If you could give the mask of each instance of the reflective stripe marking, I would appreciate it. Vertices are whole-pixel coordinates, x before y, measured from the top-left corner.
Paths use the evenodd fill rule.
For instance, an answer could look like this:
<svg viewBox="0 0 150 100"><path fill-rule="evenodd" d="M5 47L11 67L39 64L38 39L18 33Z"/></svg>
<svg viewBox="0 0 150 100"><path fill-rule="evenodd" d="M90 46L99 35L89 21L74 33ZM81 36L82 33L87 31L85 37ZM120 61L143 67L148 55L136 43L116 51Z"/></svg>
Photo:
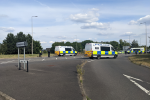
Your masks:
<svg viewBox="0 0 150 100"><path fill-rule="evenodd" d="M97 54L97 51L93 51L93 54Z"/></svg>
<svg viewBox="0 0 150 100"><path fill-rule="evenodd" d="M105 51L101 51L101 54L105 54Z"/></svg>
<svg viewBox="0 0 150 100"><path fill-rule="evenodd" d="M112 55L112 52L110 51L107 53L110 55Z"/></svg>

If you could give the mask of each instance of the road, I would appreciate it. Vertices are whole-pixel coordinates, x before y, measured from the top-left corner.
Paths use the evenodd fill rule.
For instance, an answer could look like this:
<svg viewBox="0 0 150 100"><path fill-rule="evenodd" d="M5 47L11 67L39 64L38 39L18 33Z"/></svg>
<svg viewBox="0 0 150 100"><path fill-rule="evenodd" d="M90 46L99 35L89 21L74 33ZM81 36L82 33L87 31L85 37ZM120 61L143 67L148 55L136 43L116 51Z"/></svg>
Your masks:
<svg viewBox="0 0 150 100"><path fill-rule="evenodd" d="M78 83L77 76L76 68L77 64L81 64L82 59L82 56L72 56L60 57L56 56L58 57L44 58L27 58L28 61L29 59L29 72L25 72L27 71L23 69L23 63L21 69L23 70L18 70L17 64L18 60L16 59L1 59L0 62L0 91L17 100L81 100L83 99L81 93Z"/></svg>
<svg viewBox="0 0 150 100"><path fill-rule="evenodd" d="M85 91L88 97L94 100L150 100L150 96L149 92L150 88L150 69L140 66L134 64L129 61L127 57L131 55L118 54L120 56L116 59L99 59L101 60L93 59L89 59L85 57L81 56L72 56L58 57L58 56L47 58L49 57L39 58L26 58L29 62L29 72L27 73L23 68L23 63L21 70L17 69L18 59L0 59L0 91L8 95L17 100L74 100L83 100L81 93L78 83L76 69L76 65L81 64L82 60L87 60L87 64L83 67L85 71L83 85Z"/></svg>
<svg viewBox="0 0 150 100"><path fill-rule="evenodd" d="M85 73L84 77L83 86L85 90L88 97L92 100L150 100L150 69L148 68L133 64L133 63L128 60L128 56L131 56L129 55L119 54L119 57L116 59L102 59L98 60L96 59L92 59L92 60L87 62L87 63L84 67Z"/></svg>

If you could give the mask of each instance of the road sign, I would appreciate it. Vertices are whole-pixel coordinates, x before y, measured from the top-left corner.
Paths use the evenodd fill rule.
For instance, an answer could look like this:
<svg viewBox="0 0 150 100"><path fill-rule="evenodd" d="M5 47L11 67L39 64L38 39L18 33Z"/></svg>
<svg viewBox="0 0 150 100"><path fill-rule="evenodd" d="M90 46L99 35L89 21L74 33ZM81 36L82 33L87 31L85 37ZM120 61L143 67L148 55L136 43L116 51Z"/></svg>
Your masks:
<svg viewBox="0 0 150 100"><path fill-rule="evenodd" d="M27 60L20 60L20 63L27 63Z"/></svg>
<svg viewBox="0 0 150 100"><path fill-rule="evenodd" d="M17 42L16 45L18 48L23 47L25 47L29 44L25 41L23 42Z"/></svg>

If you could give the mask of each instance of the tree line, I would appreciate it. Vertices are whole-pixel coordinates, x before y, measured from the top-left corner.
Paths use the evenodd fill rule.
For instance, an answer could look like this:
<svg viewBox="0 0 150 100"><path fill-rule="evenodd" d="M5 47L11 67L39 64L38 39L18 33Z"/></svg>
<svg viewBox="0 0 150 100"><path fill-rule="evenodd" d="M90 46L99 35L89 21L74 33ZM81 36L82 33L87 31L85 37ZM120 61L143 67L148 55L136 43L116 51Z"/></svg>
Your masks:
<svg viewBox="0 0 150 100"><path fill-rule="evenodd" d="M18 35L15 35L11 33L7 34L7 37L4 39L2 45L0 42L0 54L17 54L18 52L18 48L16 47L16 43L19 42L27 41L28 45L26 48L25 54L26 52L26 54L30 54L32 53L31 49L32 51L32 36L29 34L25 35L25 34L22 33L24 32L20 32L18 33L16 34ZM124 40L124 42L121 38L119 41L120 42L115 41L105 42L96 42L91 40L87 40L80 42L72 42L74 43L68 42L57 42L53 43L51 49L50 48L51 53L54 53L55 47L56 46L71 46L79 52L83 52L84 47L85 49L85 44L88 43L96 43L111 44L115 49L116 50L118 51L123 49L123 46L130 46L131 48L135 47L139 47L138 42L139 41L134 40L130 43ZM33 52L34 54L38 54L41 49L42 51L42 48L40 42L41 41L37 41L33 40ZM19 52L22 54L23 54L23 48L21 48Z"/></svg>
<svg viewBox="0 0 150 100"><path fill-rule="evenodd" d="M95 42L91 40L87 40L80 42L72 42L74 43L66 42L67 43L63 42L57 42L53 43L51 49L50 48L51 53L54 53L55 47L56 46L71 46L79 52L83 52L84 47L85 49L85 44L88 43L100 43L107 44L111 44L115 49L116 50L118 51L123 49L123 46L129 46L133 48L135 47L139 47L138 42L139 41L133 40L133 42L131 44L128 42L124 40L124 42L121 38L119 41L120 42L115 41L105 42ZM76 46L77 44L77 48Z"/></svg>
<svg viewBox="0 0 150 100"><path fill-rule="evenodd" d="M0 42L0 54L16 54L18 53L18 48L16 47L16 43L19 42L27 41L28 45L25 49L26 49L25 52L26 54L30 54L32 53L31 49L32 51L31 47L32 49L32 36L29 34L25 35L27 34L23 34L23 32L19 32L19 33L16 34L18 35L11 34L13 33L8 33L6 38L4 39L2 45ZM38 51L43 49L42 48L40 42L41 41L37 41L33 40L33 49L34 47L33 51L34 55L36 52L36 54L40 52ZM23 48L20 48L19 51L20 49L19 53L22 54L23 54L24 50L23 52Z"/></svg>

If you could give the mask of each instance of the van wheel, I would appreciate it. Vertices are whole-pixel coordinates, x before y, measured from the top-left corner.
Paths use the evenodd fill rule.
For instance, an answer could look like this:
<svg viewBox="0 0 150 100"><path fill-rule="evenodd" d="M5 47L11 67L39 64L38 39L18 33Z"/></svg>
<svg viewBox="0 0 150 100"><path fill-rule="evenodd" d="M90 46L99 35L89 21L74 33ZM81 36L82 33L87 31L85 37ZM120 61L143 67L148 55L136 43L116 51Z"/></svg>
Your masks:
<svg viewBox="0 0 150 100"><path fill-rule="evenodd" d="M77 54L74 54L75 57Z"/></svg>
<svg viewBox="0 0 150 100"><path fill-rule="evenodd" d="M117 57L117 55L114 55L114 59L118 58Z"/></svg>
<svg viewBox="0 0 150 100"><path fill-rule="evenodd" d="M99 61L100 57L100 56L98 56L97 58Z"/></svg>
<svg viewBox="0 0 150 100"><path fill-rule="evenodd" d="M91 59L93 59L93 57L88 57Z"/></svg>

